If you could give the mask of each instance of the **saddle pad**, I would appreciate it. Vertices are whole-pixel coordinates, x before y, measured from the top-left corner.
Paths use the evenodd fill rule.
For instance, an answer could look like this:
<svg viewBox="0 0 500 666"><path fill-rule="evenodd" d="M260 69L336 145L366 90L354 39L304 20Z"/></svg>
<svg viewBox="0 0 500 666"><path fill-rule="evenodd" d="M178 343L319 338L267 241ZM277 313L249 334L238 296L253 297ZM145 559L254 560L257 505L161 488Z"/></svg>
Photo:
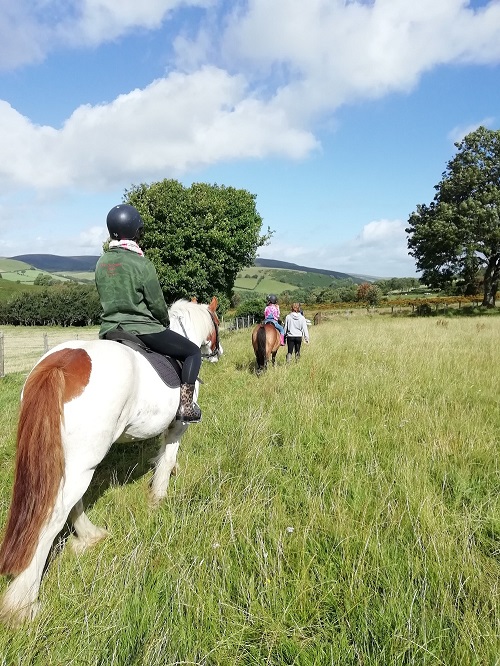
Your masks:
<svg viewBox="0 0 500 666"><path fill-rule="evenodd" d="M114 331L105 335L106 339L113 340L131 348L141 354L152 366L164 383L171 388L177 388L181 386L182 366L176 359L160 354L149 349L138 340L135 342L131 334L127 334L122 331Z"/></svg>

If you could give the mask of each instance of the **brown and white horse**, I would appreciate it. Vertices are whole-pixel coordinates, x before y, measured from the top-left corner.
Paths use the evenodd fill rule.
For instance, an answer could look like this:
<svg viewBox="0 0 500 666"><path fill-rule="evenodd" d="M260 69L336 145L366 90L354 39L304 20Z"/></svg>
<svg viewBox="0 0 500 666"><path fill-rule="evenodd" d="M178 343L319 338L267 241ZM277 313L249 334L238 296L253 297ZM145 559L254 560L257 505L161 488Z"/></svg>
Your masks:
<svg viewBox="0 0 500 666"><path fill-rule="evenodd" d="M169 388L142 355L129 347L109 340L81 341L74 340L57 346L41 358L30 373L23 388L17 438L14 488L7 525L0 549L0 573L13 576L0 605L0 614L5 621L15 623L32 618L36 613L42 573L53 542L69 517L76 533L74 547L79 553L104 538L108 532L90 522L83 509L82 498L90 483L96 466L103 460L113 443L148 439L162 434L151 487L152 502L157 503L166 495L171 473L175 471L179 441L189 425L175 419L179 403L179 388ZM222 351L218 341L217 298L208 305L179 300L169 308L170 328L199 345L204 357L216 362Z"/></svg>

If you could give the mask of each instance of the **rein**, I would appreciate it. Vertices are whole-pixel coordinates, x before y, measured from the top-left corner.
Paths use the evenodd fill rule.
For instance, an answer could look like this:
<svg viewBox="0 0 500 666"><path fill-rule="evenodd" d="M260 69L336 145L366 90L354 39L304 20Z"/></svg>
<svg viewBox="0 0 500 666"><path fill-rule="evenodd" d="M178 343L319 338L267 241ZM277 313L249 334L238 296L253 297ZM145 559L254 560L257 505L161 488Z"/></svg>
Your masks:
<svg viewBox="0 0 500 666"><path fill-rule="evenodd" d="M209 309L208 311L211 317L215 332L215 345L213 350L209 353L202 353L201 355L202 359L209 359L220 355L219 330L218 324L216 319L213 313ZM183 319L179 317L180 326L183 332L185 337L188 338L186 330L183 323Z"/></svg>
<svg viewBox="0 0 500 666"><path fill-rule="evenodd" d="M208 310L212 320L215 332L215 344L214 348L210 353L206 354L202 354L202 358L206 358L207 359L215 357L220 355L219 330L218 321L216 317L212 311Z"/></svg>

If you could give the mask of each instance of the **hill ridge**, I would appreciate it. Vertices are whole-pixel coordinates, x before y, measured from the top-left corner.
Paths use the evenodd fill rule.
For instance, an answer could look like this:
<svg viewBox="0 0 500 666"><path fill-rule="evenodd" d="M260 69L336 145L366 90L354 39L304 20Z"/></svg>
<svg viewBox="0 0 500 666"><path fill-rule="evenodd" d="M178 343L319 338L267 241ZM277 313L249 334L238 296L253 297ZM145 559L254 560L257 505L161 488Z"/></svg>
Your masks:
<svg viewBox="0 0 500 666"><path fill-rule="evenodd" d="M84 272L93 271L100 256L83 255L67 256L48 254L24 254L7 258L14 260L22 261L38 269L50 272L59 272L64 271L73 272L80 271ZM338 279L350 279L357 283L364 281L373 281L378 278L374 277L357 275L326 269L308 267L289 262L278 260L257 257L253 265L258 267L300 271L321 274L331 276Z"/></svg>

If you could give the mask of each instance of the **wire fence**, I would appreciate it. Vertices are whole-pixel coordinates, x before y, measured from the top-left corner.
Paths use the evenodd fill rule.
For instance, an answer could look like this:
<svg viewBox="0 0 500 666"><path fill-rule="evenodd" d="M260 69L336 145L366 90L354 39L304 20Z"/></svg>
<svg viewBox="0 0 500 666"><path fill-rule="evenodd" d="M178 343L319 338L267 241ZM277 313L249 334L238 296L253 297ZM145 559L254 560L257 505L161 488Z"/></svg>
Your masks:
<svg viewBox="0 0 500 666"><path fill-rule="evenodd" d="M4 330L0 330L0 377L13 373L28 373L43 354L59 344L71 340L98 340L98 327L64 329L48 327L9 327ZM260 321L252 316L241 317L221 320L220 327L221 332L229 332L247 328Z"/></svg>

